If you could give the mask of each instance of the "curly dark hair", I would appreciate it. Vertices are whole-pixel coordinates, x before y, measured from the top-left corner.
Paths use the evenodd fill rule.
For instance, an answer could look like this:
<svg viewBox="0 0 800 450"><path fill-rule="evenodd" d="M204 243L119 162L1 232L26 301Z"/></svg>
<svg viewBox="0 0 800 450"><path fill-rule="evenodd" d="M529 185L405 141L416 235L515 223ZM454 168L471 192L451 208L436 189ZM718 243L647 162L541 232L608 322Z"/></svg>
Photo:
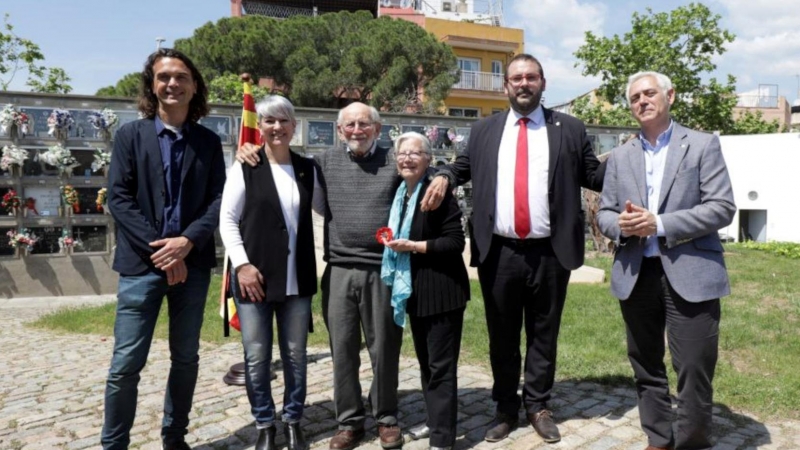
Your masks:
<svg viewBox="0 0 800 450"><path fill-rule="evenodd" d="M166 57L178 59L184 63L191 72L192 78L196 84L197 90L190 102L187 120L194 123L203 117L207 115L210 109L207 102L208 92L207 87L200 72L189 58L184 54L178 50L167 48L160 48L149 56L146 61L141 76L141 81L138 100L138 110L147 118L154 118L158 110L158 101L157 97L153 91L154 71L153 67L158 60Z"/></svg>

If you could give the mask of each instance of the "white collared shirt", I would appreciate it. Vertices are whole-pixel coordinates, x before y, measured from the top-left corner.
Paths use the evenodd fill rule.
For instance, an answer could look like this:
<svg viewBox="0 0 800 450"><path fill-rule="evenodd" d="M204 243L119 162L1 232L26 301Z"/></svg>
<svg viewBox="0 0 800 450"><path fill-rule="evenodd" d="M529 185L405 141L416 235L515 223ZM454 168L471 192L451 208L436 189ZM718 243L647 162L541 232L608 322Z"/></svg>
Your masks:
<svg viewBox="0 0 800 450"><path fill-rule="evenodd" d="M527 116L530 120L527 124L528 162L528 197L531 231L525 238L542 238L550 236L550 217L548 195L549 150L548 136L542 107L540 106ZM498 154L495 220L494 233L505 237L518 238L514 228L515 218L514 213L515 197L514 193L517 146L519 131L519 119L524 117L513 109L509 111L503 131Z"/></svg>
<svg viewBox="0 0 800 450"><path fill-rule="evenodd" d="M660 252L658 244L658 236L664 236L664 231L661 219L658 215L659 201L663 178L669 147L669 143L673 129L673 123L671 120L669 127L657 137L655 146L651 145L640 131L639 137L645 155L645 174L647 194L647 209L657 218L657 231L656 235L651 235L646 239L643 253L645 257L652 257L659 256Z"/></svg>

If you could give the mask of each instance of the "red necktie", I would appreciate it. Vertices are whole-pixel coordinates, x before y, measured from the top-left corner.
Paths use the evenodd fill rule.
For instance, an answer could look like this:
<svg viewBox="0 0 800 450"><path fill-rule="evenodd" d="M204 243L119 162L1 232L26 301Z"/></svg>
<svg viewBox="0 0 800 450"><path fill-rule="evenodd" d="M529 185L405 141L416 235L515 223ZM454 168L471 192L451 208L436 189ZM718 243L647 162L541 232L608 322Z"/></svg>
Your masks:
<svg viewBox="0 0 800 450"><path fill-rule="evenodd" d="M527 123L531 120L526 117L519 118L519 131L517 145L515 172L514 201L515 199L514 212L514 229L519 238L523 239L526 238L530 231L530 214L528 198L528 154L527 131Z"/></svg>

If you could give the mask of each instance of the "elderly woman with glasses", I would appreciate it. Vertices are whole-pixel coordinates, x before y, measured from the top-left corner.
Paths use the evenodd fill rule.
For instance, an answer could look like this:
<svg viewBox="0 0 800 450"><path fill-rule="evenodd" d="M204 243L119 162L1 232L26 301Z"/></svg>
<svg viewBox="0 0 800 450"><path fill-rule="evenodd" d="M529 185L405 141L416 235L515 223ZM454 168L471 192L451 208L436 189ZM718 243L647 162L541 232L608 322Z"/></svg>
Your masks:
<svg viewBox="0 0 800 450"><path fill-rule="evenodd" d="M258 124L263 144L259 151L260 163L254 167L236 162L229 171L223 195L220 216L220 233L231 262L231 285L240 321L245 358L246 390L258 431L256 450L275 450L275 407L271 393L270 363L272 355L273 317L277 317L278 340L285 382L282 416L287 445L290 450L304 450L308 447L300 426L305 403L307 362L306 351L307 336L311 315L311 299L317 290L316 264L311 210L324 211L324 199L313 162L291 151L290 144L297 126L293 106L285 97L272 95L265 98L256 105Z"/></svg>
<svg viewBox="0 0 800 450"><path fill-rule="evenodd" d="M426 424L412 430L411 438L429 437L430 449L453 448L456 436L457 396L457 368L465 307L470 295L469 281L462 257L465 239L461 222L462 214L455 198L448 191L439 209L422 213L420 205L429 180L426 175L431 159L431 145L428 139L419 133L410 132L399 135L394 144L397 169L403 181L398 189L390 212L389 227L394 238L385 243L381 277L392 289L392 303L395 323L404 327L406 311L409 315L413 339L420 367L422 388L425 398L428 418Z"/></svg>

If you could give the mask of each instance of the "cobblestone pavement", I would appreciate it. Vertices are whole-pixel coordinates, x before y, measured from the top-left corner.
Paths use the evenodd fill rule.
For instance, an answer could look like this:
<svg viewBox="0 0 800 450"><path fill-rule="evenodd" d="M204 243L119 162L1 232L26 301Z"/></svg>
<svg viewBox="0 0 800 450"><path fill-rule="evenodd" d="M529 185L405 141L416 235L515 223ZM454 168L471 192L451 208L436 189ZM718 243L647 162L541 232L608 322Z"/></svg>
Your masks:
<svg viewBox="0 0 800 450"><path fill-rule="evenodd" d="M99 448L99 434L102 421L104 382L112 347L112 339L98 336L58 334L22 326L53 306L50 302L37 307L19 308L0 307L0 449L70 449ZM563 436L561 443L548 445L538 438L529 425L521 426L505 441L493 444L481 440L493 414L493 404L490 398L491 377L486 369L463 365L459 370L459 409L457 449L637 449L644 449L646 442L639 426L633 391L627 388L610 388L591 383L560 382L556 384L555 399L551 404ZM230 365L241 360L241 345L233 339L230 343L220 346L202 345L200 371L187 441L197 450L252 448L256 439L244 388L226 386L221 379ZM800 449L800 422L790 420L762 423L755 417L738 414L718 405L714 418L718 450L746 448L773 449ZM132 432L132 447L159 450L160 418L169 359L167 342L155 340L139 386L139 399L136 422ZM302 424L315 449L326 448L335 428L332 400L332 364L327 349L311 348L310 353L307 407ZM406 429L423 421L425 416L415 360L402 359L400 380L400 423ZM380 450L374 429L374 421L367 422L368 434L360 449ZM362 386L369 387L370 375L367 355L363 353L361 371ZM273 383L273 394L279 408L283 390L281 377ZM403 448L411 450L427 448L427 441L408 441ZM278 445L284 445L283 434L278 432Z"/></svg>

